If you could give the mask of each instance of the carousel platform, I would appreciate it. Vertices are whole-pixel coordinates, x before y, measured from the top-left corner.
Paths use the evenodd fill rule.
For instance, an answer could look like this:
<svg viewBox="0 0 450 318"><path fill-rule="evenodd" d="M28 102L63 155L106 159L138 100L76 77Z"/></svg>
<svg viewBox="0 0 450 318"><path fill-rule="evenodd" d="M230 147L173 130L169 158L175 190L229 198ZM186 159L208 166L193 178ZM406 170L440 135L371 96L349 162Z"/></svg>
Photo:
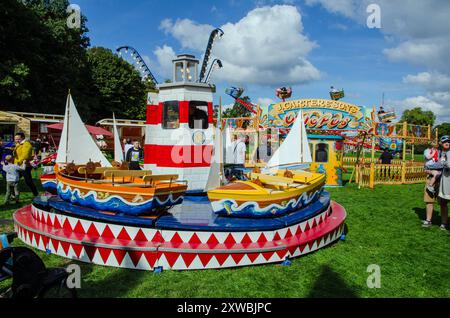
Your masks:
<svg viewBox="0 0 450 318"><path fill-rule="evenodd" d="M317 250L339 239L344 229L346 210L331 199L325 191L319 200L305 209L278 218L254 219L219 217L212 212L209 201L196 198L186 200L163 215L151 217L133 217L98 211L69 204L59 199L55 196L35 199L33 203L18 210L14 215L15 228L20 239L27 244L43 251L64 257L94 264L144 270L152 270L158 267L176 270L221 268L281 262L287 258L294 258Z"/></svg>

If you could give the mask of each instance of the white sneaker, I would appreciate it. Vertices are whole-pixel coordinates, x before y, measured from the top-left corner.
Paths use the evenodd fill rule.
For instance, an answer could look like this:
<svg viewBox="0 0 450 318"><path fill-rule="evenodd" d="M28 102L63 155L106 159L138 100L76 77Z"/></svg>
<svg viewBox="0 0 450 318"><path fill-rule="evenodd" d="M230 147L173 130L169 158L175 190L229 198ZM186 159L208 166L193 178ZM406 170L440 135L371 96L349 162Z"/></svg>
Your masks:
<svg viewBox="0 0 450 318"><path fill-rule="evenodd" d="M427 220L424 220L422 223L422 227L430 227L432 224L432 222Z"/></svg>
<svg viewBox="0 0 450 318"><path fill-rule="evenodd" d="M441 230L447 230L447 225L445 224L441 224L440 227Z"/></svg>

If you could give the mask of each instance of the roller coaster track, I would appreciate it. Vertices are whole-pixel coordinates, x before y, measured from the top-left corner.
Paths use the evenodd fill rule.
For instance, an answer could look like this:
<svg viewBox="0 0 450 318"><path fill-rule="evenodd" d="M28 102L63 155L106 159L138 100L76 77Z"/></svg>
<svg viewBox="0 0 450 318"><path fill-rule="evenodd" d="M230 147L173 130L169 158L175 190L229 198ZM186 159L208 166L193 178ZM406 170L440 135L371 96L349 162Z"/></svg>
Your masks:
<svg viewBox="0 0 450 318"><path fill-rule="evenodd" d="M138 71L142 72L144 80L148 80L152 81L155 85L159 83L158 82L144 61L144 60L141 56L137 51L137 50L130 46L122 46L116 49L116 50L121 56L122 50L126 53L130 52L131 55L135 61Z"/></svg>

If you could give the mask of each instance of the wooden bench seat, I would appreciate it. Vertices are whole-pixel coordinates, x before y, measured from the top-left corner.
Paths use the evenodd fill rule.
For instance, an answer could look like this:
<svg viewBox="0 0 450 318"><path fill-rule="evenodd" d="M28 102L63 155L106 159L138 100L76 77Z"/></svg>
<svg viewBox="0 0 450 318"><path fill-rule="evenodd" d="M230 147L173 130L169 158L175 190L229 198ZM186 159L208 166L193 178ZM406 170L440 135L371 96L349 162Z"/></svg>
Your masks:
<svg viewBox="0 0 450 318"><path fill-rule="evenodd" d="M250 173L249 176L251 180L256 179L258 178L262 183L269 184L281 184L290 185L294 183L293 179L279 176L274 176L257 173Z"/></svg>
<svg viewBox="0 0 450 318"><path fill-rule="evenodd" d="M152 170L120 170L114 169L116 170L108 170L104 171L104 177L108 178L109 177L119 178L124 177L142 177L147 176L152 174Z"/></svg>
<svg viewBox="0 0 450 318"><path fill-rule="evenodd" d="M118 168L110 167L96 167L94 172L90 174L102 174L106 171L115 170ZM83 175L86 174L86 170L85 166L82 166L77 169L78 173Z"/></svg>
<svg viewBox="0 0 450 318"><path fill-rule="evenodd" d="M144 184L145 183L153 183L156 181L168 181L172 182L178 179L178 175L176 174L164 174L160 175L147 175L143 177Z"/></svg>

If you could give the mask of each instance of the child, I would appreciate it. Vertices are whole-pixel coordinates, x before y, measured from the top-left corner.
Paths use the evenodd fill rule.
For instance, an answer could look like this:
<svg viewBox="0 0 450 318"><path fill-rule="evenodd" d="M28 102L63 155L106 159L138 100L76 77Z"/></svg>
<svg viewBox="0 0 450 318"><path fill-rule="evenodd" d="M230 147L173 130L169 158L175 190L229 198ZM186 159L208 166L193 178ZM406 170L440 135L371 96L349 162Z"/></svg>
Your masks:
<svg viewBox="0 0 450 318"><path fill-rule="evenodd" d="M19 171L24 171L26 167L25 166L25 160L23 161L22 166L17 166L19 165L14 164L13 156L9 155L5 157L6 163L2 162L3 169L6 173L6 182L7 180L6 189L6 195L4 201L4 205L8 204L11 196L11 188L15 189L14 190L15 199L16 203L19 203L19 191L18 187L20 175L19 177Z"/></svg>
<svg viewBox="0 0 450 318"><path fill-rule="evenodd" d="M437 144L432 141L429 148L425 150L424 155L426 161L425 164L425 172L433 176L427 180L427 188L431 193L435 193L435 185L436 181L440 176L442 172L443 166L441 162L439 162L439 152L437 148Z"/></svg>

